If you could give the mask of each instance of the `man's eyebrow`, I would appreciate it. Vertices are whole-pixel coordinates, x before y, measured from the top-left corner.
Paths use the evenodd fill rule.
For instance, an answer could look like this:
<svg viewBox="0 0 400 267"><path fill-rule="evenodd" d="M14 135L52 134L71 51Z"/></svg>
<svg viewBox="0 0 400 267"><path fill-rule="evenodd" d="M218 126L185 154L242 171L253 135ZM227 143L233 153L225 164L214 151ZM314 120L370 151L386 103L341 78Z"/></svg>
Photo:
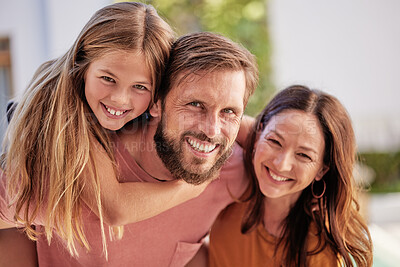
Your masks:
<svg viewBox="0 0 400 267"><path fill-rule="evenodd" d="M235 106L228 106L223 109L228 109L232 110L235 114L242 113L242 117L243 115L243 109L241 107Z"/></svg>

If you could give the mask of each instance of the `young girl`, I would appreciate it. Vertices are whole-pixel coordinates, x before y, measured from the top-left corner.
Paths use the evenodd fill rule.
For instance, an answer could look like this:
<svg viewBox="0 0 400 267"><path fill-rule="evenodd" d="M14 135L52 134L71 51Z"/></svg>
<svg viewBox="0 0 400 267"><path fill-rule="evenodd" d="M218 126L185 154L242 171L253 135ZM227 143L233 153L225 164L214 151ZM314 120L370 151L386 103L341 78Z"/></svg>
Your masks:
<svg viewBox="0 0 400 267"><path fill-rule="evenodd" d="M355 161L356 149L354 135L350 119L345 109L336 98L319 91L314 91L302 86L292 86L277 94L257 118L253 129L250 133L245 158L245 164L251 178L250 195L245 202L233 204L220 214L211 231L209 253L210 266L372 266L372 246L371 239L367 226L358 211L359 207L356 200L356 191L352 173Z"/></svg>
<svg viewBox="0 0 400 267"><path fill-rule="evenodd" d="M13 225L1 224L2 228L18 225L23 227L29 237L34 240L39 233L33 225L43 225L45 235L50 243L54 231L64 240L71 254L76 255L76 243L89 249L90 245L86 240L80 215L84 202L100 219L103 250L107 252L103 222L113 226L145 219L199 195L207 184L196 187L180 181L162 183L118 183L118 174L112 139L113 131L120 130L125 124L142 115L151 105L155 90L159 87L162 75L174 37L173 32L167 23L160 18L152 6L134 2L113 4L97 11L85 26L69 51L60 58L45 63L38 69L22 99L17 105L9 125L5 141L0 184L1 205L0 218ZM116 220L121 213L125 214L124 221Z"/></svg>

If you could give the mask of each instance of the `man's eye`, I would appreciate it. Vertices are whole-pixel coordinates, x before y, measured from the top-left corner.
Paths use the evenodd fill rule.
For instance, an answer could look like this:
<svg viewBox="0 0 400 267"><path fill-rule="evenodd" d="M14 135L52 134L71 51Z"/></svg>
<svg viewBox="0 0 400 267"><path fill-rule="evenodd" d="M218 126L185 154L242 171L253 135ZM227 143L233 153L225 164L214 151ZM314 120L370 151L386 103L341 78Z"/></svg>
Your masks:
<svg viewBox="0 0 400 267"><path fill-rule="evenodd" d="M201 107L201 104L198 102L190 102L189 105L192 106L197 107Z"/></svg>
<svg viewBox="0 0 400 267"><path fill-rule="evenodd" d="M137 85L134 85L134 88L141 90L148 90L147 87L144 86L139 84L135 84Z"/></svg>
<svg viewBox="0 0 400 267"><path fill-rule="evenodd" d="M235 112L231 109L227 108L225 109L223 109L222 112L226 114L232 114Z"/></svg>
<svg viewBox="0 0 400 267"><path fill-rule="evenodd" d="M107 76L101 76L102 79L108 82L110 82L114 83L115 81L115 80Z"/></svg>

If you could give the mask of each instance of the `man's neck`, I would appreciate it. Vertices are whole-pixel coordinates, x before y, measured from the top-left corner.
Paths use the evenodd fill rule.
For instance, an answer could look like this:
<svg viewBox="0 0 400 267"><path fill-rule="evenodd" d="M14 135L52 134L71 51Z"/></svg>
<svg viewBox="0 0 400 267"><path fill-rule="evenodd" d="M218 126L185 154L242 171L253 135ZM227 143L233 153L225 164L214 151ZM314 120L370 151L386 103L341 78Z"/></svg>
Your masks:
<svg viewBox="0 0 400 267"><path fill-rule="evenodd" d="M148 123L148 124L138 128L135 132L131 133L122 131L119 136L124 146L129 152L136 162L144 171L157 180L172 180L174 179L171 174L164 165L162 161L159 157L156 150L155 145L153 138L157 128L157 123L154 118Z"/></svg>

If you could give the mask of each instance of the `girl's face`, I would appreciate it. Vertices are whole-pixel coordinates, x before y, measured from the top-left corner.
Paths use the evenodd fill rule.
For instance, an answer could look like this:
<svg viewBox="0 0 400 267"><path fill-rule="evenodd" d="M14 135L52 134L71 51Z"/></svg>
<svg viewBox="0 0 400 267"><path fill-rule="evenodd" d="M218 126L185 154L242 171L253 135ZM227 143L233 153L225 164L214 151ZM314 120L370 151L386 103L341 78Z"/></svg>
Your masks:
<svg viewBox="0 0 400 267"><path fill-rule="evenodd" d="M326 169L323 164L323 160L325 144L321 127L319 122L315 115L296 110L286 110L272 117L261 134L259 139L255 145L255 151L253 159L254 170L258 180L261 192L268 198L280 198L289 200L289 203L294 203L300 195L302 190L306 188L314 179L320 180L325 173Z"/></svg>
<svg viewBox="0 0 400 267"><path fill-rule="evenodd" d="M145 112L148 107L151 100L152 84L151 73L145 62L145 58L143 54L135 51L131 52L115 51L107 54L94 61L90 64L85 76L85 95L88 103L91 109L98 120L101 126L109 130L119 130L128 122Z"/></svg>

